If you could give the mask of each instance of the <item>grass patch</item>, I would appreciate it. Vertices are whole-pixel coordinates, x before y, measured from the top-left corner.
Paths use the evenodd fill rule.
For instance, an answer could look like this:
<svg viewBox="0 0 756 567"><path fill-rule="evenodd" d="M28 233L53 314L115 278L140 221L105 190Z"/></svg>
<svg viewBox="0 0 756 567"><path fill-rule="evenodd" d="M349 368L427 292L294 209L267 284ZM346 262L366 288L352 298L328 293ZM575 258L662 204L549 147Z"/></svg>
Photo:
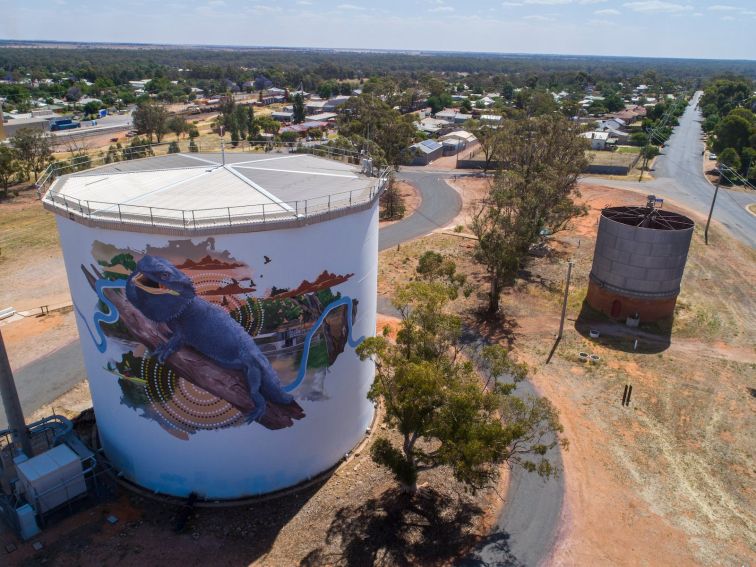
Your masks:
<svg viewBox="0 0 756 567"><path fill-rule="evenodd" d="M23 207L0 204L0 264L26 255L30 252L59 245L54 215L45 210L39 202L34 201Z"/></svg>
<svg viewBox="0 0 756 567"><path fill-rule="evenodd" d="M640 147L636 146L617 146L616 152L620 153L629 154L639 154L641 149Z"/></svg>

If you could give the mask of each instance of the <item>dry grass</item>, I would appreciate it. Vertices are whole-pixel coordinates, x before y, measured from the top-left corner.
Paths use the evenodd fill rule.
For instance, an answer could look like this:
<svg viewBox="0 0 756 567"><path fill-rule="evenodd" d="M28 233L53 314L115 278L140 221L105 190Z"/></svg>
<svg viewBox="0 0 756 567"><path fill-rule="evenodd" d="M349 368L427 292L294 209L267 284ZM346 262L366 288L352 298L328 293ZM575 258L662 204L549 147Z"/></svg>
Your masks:
<svg viewBox="0 0 756 567"><path fill-rule="evenodd" d="M503 297L505 324L494 327L477 319L478 297L460 301L457 307L469 325L476 326L490 337L513 343L515 356L530 365L533 382L559 408L571 447L565 454L566 503L560 540L552 558L554 564L617 565L750 564L756 552L756 537L751 527L756 523L756 479L752 433L756 428L752 402L756 391L756 352L752 341L756 327L756 297L749 282L756 281L756 254L715 228L720 247L703 246L701 230L696 228L668 349L650 352L642 340L638 353L632 351L632 337L622 325L616 327L616 336L590 340L574 330L574 322L583 305L593 253L597 214L602 206L637 203L637 194L589 185L582 190L591 213L552 240L552 256L531 261L522 280ZM380 286L386 294L410 275L421 252L431 249L446 253L484 290L485 280L480 268L469 261L474 242L449 235L434 235L381 254ZM545 364L558 324L567 257L575 259L565 335L550 363ZM578 362L578 351L599 354L601 363L589 366ZM634 385L631 407L623 408L619 403L625 383ZM649 340L668 331L668 324L643 326Z"/></svg>

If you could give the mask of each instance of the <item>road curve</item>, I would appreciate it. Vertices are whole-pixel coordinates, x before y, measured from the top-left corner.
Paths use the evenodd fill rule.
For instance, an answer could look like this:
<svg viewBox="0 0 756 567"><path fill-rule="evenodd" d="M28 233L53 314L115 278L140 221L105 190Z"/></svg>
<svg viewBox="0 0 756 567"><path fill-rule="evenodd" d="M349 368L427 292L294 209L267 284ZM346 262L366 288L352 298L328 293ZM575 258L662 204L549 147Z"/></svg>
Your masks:
<svg viewBox="0 0 756 567"><path fill-rule="evenodd" d="M420 191L422 200L419 207L408 217L394 224L386 226L380 230L379 243L379 249L383 250L396 246L401 243L426 235L438 228L445 226L455 218L462 208L462 202L458 193L444 181L452 175L447 173L426 172L404 168L397 176L398 180L409 182Z"/></svg>

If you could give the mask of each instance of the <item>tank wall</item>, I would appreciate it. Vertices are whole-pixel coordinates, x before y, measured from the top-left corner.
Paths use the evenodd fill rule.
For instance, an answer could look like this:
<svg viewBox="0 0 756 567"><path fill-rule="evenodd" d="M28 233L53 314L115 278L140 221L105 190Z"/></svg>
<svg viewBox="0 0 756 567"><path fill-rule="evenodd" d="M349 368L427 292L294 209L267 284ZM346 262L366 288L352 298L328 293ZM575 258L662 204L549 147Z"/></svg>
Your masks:
<svg viewBox="0 0 756 567"><path fill-rule="evenodd" d="M605 285L623 294L636 295L640 297L668 297L678 294L688 254L693 228L674 231L648 229L629 226L601 216L600 220L591 274Z"/></svg>
<svg viewBox="0 0 756 567"><path fill-rule="evenodd" d="M586 300L592 308L608 316L618 320L623 320L638 313L642 322L651 322L673 316L677 297L664 298L660 299L631 297L612 292L599 286L596 282L590 280Z"/></svg>
<svg viewBox="0 0 756 567"><path fill-rule="evenodd" d="M184 497L193 492L208 499L236 498L273 491L300 483L330 468L362 439L373 418L374 407L366 397L374 376L373 363L360 361L354 350L362 337L374 335L377 283L378 221L377 205L371 209L300 228L208 237L168 237L87 227L62 217L57 218L71 293L78 315L77 322L102 444L109 459L129 480L155 491ZM146 256L165 259L192 280L198 302L210 303L235 323L223 333L208 333L209 340L185 348L213 372L189 365L185 376L175 370L175 354L162 366L151 356L139 318L122 289L106 287L121 285L136 269L133 263ZM233 382L235 347L224 347L218 336L237 336L241 331L251 336L277 376L283 390L291 393L304 415L298 415L292 404L283 404L283 418L268 406L265 425L246 422L247 415L230 400L199 386L218 380L221 390ZM100 291L107 298L123 295L114 303L119 321L108 323L109 312L84 274L96 270L106 282ZM236 385L235 395L244 399L249 391ZM171 328L159 327L165 338L172 336ZM207 322L185 332L201 332ZM173 294L155 296L169 302ZM349 304L353 313L351 329L348 314ZM143 317L147 328L155 324ZM232 354L217 354L225 348Z"/></svg>

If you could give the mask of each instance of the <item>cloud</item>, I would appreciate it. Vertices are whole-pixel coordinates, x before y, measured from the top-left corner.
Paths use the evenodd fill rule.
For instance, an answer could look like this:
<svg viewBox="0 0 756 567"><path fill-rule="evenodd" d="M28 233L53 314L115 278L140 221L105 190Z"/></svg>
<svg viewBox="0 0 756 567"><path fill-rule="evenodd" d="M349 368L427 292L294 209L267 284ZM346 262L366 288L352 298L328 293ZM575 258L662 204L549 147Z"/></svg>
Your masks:
<svg viewBox="0 0 756 567"><path fill-rule="evenodd" d="M689 5L684 5L668 2L661 0L644 0L642 1L631 2L623 4L624 7L636 12L649 13L676 13L688 11L694 9Z"/></svg>
<svg viewBox="0 0 756 567"><path fill-rule="evenodd" d="M572 3L572 0L524 0L524 4L535 5L563 5Z"/></svg>
<svg viewBox="0 0 756 567"><path fill-rule="evenodd" d="M356 11L365 10L365 7L347 3L345 4L341 4L337 6L337 9L346 10L352 10Z"/></svg>
<svg viewBox="0 0 756 567"><path fill-rule="evenodd" d="M429 12L444 13L450 13L455 11L454 7L448 6L437 6L437 7L429 9Z"/></svg>
<svg viewBox="0 0 756 567"><path fill-rule="evenodd" d="M720 18L723 21L734 21L736 18L732 16L724 16Z"/></svg>
<svg viewBox="0 0 756 567"><path fill-rule="evenodd" d="M500 4L504 7L514 7L521 6L524 5L520 2L517 2L505 1Z"/></svg>
<svg viewBox="0 0 756 567"><path fill-rule="evenodd" d="M544 22L549 21L554 21L554 18L541 15L527 15L529 16L524 16L524 19L534 21L540 21Z"/></svg>
<svg viewBox="0 0 756 567"><path fill-rule="evenodd" d="M609 16L614 16L621 15L621 11L614 9L603 9L594 11L595 16L596 15Z"/></svg>
<svg viewBox="0 0 756 567"><path fill-rule="evenodd" d="M221 7L226 5L225 1L223 0L209 0L208 3L209 6L217 7Z"/></svg>
<svg viewBox="0 0 756 567"><path fill-rule="evenodd" d="M714 11L733 11L737 9L736 7L728 5L712 5L707 8L707 10Z"/></svg>

